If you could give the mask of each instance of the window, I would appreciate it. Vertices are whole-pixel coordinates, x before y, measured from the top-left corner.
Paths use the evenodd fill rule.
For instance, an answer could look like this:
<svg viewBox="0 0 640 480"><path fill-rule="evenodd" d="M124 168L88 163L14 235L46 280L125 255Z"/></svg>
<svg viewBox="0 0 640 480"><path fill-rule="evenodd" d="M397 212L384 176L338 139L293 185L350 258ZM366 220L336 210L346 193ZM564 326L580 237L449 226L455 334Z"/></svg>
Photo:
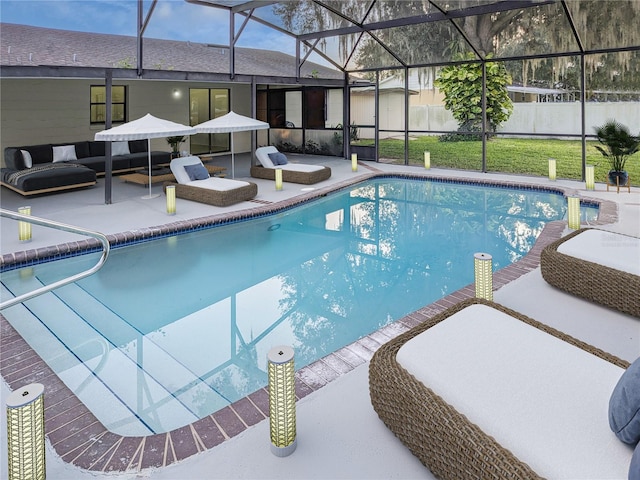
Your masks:
<svg viewBox="0 0 640 480"><path fill-rule="evenodd" d="M106 115L106 86L90 86L90 124L101 124L105 123ZM122 123L126 122L126 86L112 86L112 123Z"/></svg>
<svg viewBox="0 0 640 480"><path fill-rule="evenodd" d="M257 91L257 118L270 124L272 128L332 129L343 122L342 117L342 89L338 88L331 89L324 87L304 87L295 89L275 88L269 88Z"/></svg>

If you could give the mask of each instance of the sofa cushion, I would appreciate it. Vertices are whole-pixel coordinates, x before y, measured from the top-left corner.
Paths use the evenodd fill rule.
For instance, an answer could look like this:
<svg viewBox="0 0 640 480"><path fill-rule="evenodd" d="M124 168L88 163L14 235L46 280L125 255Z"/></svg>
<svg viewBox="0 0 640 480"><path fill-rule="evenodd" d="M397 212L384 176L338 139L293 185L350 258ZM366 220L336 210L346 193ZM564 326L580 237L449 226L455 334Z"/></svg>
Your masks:
<svg viewBox="0 0 640 480"><path fill-rule="evenodd" d="M20 150L23 160L25 168L31 168L33 165L33 163L31 155L27 150Z"/></svg>
<svg viewBox="0 0 640 480"><path fill-rule="evenodd" d="M6 147L4 150L4 160L6 168L12 170L21 170L26 168L21 150L24 147Z"/></svg>
<svg viewBox="0 0 640 480"><path fill-rule="evenodd" d="M73 144L75 147L76 155L77 159L79 159L91 156L90 150L89 143L88 141L82 141L80 142L76 142Z"/></svg>
<svg viewBox="0 0 640 480"><path fill-rule="evenodd" d="M68 161L77 160L76 152L75 149L75 145L64 145L60 146L52 146L53 154L53 163Z"/></svg>
<svg viewBox="0 0 640 480"><path fill-rule="evenodd" d="M125 157L121 157L127 159L129 163L129 168L143 168L148 167L149 161L148 156L148 152L144 152L136 153L132 153ZM151 154L151 163L153 167L160 164L168 164L170 161L170 153L162 151L152 151Z"/></svg>
<svg viewBox="0 0 640 480"><path fill-rule="evenodd" d="M147 150L148 142L147 140L131 140L133 141L129 141L129 147L130 153L145 153L149 150Z"/></svg>
<svg viewBox="0 0 640 480"><path fill-rule="evenodd" d="M49 163L53 162L53 154L52 147L49 143L45 145L39 145L20 147L22 149L27 150L31 154L32 160L34 165L45 163ZM21 168L25 168L23 164Z"/></svg>
<svg viewBox="0 0 640 480"><path fill-rule="evenodd" d="M12 178L12 174L18 172L7 169L2 169L2 181L11 185L23 192L32 192L49 189L57 189L61 187L72 187L79 184L94 184L96 181L96 172L91 169L84 166L66 162L59 162L46 166L41 165L37 168L30 169L20 174L18 178Z"/></svg>
<svg viewBox="0 0 640 480"><path fill-rule="evenodd" d="M613 390L609 403L609 423L612 430L620 440L626 443L634 445L640 441L640 358L638 358L624 372Z"/></svg>
<svg viewBox="0 0 640 480"><path fill-rule="evenodd" d="M101 141L90 141L89 143L88 141L89 149L89 155L87 155L93 157L100 156L104 156L105 154L105 142Z"/></svg>
<svg viewBox="0 0 640 480"><path fill-rule="evenodd" d="M105 173L106 156L97 156L95 157L86 157L69 163L83 165L93 170L97 173ZM130 169L128 158L124 155L119 157L112 157L112 171L121 171Z"/></svg>
<svg viewBox="0 0 640 480"><path fill-rule="evenodd" d="M124 141L120 142L112 142L112 156L115 156L126 155L130 154L129 146L128 142Z"/></svg>

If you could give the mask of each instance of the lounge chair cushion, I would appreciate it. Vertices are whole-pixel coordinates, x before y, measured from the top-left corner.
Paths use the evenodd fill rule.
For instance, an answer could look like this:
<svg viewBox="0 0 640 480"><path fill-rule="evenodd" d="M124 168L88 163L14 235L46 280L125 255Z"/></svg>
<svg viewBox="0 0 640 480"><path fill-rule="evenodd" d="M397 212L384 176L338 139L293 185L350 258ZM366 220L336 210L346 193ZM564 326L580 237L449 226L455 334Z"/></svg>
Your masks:
<svg viewBox="0 0 640 480"><path fill-rule="evenodd" d="M209 178L209 174L205 167L201 164L197 164L185 165L184 168L189 177L190 181L199 180L203 180Z"/></svg>
<svg viewBox="0 0 640 480"><path fill-rule="evenodd" d="M308 173L317 172L325 169L326 167L314 165L302 164L295 164L289 163L285 165L278 165L277 169L280 168L284 171Z"/></svg>
<svg viewBox="0 0 640 480"><path fill-rule="evenodd" d="M640 318L640 258L640 238L593 228L582 228L546 246L541 253L540 264L542 276L547 283L561 290L602 305L622 312Z"/></svg>
<svg viewBox="0 0 640 480"><path fill-rule="evenodd" d="M630 366L623 374L613 391L609 404L609 422L612 430L620 440L626 443L634 445L640 441L640 358L633 362Z"/></svg>
<svg viewBox="0 0 640 480"><path fill-rule="evenodd" d="M186 184L190 186L220 191L230 191L242 187L250 185L250 183L248 182L238 180L215 177L207 177L209 178L191 181Z"/></svg>
<svg viewBox="0 0 640 480"><path fill-rule="evenodd" d="M445 401L543 477L559 479L625 478L633 451L628 446L618 441L608 425L605 417L611 392L624 370L617 366L487 305L470 305L406 342L397 352L397 362L420 382L435 392Z"/></svg>
<svg viewBox="0 0 640 480"><path fill-rule="evenodd" d="M287 156L280 152L277 152L273 153L269 153L268 155L274 165L285 165L288 163Z"/></svg>
<svg viewBox="0 0 640 480"><path fill-rule="evenodd" d="M276 147L272 146L266 146L264 147L260 147L256 150L255 154L257 159L263 167L268 168L275 168L275 167L269 155L269 154L274 153L279 153Z"/></svg>
<svg viewBox="0 0 640 480"><path fill-rule="evenodd" d="M277 148L273 146L267 146L256 149L256 157L263 167L272 169L276 168L276 165L272 158L272 154L279 154L285 157L285 163L281 163L277 164L277 168L281 168L285 170L308 173L313 172L317 172L325 169L326 167L317 165L295 164L289 163L287 158L277 150Z"/></svg>
<svg viewBox="0 0 640 480"><path fill-rule="evenodd" d="M636 275L640 275L640 238L632 237L598 229L586 229L557 247L558 252L598 264Z"/></svg>

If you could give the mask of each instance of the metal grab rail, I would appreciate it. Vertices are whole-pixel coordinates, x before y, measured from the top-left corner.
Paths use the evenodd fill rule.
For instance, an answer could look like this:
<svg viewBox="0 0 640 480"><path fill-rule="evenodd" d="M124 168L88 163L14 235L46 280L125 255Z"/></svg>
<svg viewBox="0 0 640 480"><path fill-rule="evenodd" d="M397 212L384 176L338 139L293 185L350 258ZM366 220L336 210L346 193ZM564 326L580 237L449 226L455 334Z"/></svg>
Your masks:
<svg viewBox="0 0 640 480"><path fill-rule="evenodd" d="M7 308L53 290L91 275L97 272L105 263L110 250L110 245L108 239L104 234L50 220L40 218L22 214L3 209L0 209L0 217L5 217L38 225L45 226L64 231L84 235L98 239L102 244L103 252L97 264L91 268L74 275L18 296L12 299L0 303L0 310Z"/></svg>

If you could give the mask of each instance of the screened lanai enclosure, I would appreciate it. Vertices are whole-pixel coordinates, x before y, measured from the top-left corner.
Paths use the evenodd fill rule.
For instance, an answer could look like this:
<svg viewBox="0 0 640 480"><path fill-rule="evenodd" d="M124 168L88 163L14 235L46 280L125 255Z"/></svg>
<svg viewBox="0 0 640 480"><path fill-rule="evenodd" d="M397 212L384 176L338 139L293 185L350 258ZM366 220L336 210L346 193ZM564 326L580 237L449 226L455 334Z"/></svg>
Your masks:
<svg viewBox="0 0 640 480"><path fill-rule="evenodd" d="M82 38L55 30L40 31L47 39L37 43L38 32L16 25L4 24L0 78L63 79L70 92L74 78L97 80L91 85L96 111L117 113L112 120L123 122L146 106L146 95L157 95L158 115L174 116L173 121L195 125L227 113L235 105L247 114L269 123L270 128L242 141L246 152L270 143L283 151L348 157L355 152L361 160L422 166L427 151L432 167L537 175L546 175L550 157L556 160L558 178L584 179L586 165L594 164L596 181L604 182L610 166L596 148L595 128L612 119L627 127L633 136L640 133L640 0L182 0L137 0L137 19L129 19L137 38L114 35ZM148 24L162 33L170 20L160 12L162 4L186 8L188 16L207 17L205 35L211 34L211 43L173 42L152 37ZM218 154L230 151L229 134L197 134L186 140L191 154ZM6 122L2 137L17 144L27 141L17 123ZM96 125L106 126L106 116L85 122L78 109L77 133L89 132ZM640 152L626 163L632 184L640 186ZM55 143L57 105L52 104L46 140ZM3 102L3 119L23 115L17 103ZM189 92L184 97L168 99L161 86ZM252 40L267 36L276 38L272 51L266 50L271 43ZM113 99L99 98L111 89ZM18 83L3 81L3 89Z"/></svg>
<svg viewBox="0 0 640 480"><path fill-rule="evenodd" d="M239 38L247 21L257 21L295 38L298 66L313 58L344 72L345 88L331 88L260 85L256 93L257 116L271 124L269 141L286 150L313 153L359 153L359 159L412 164L422 163L425 151L430 151L431 165L452 168L533 173L545 170L549 157L557 158L559 177L583 178L586 163L596 164L596 176L604 178L607 167L594 147L594 128L613 118L639 134L640 128L640 0L346 0L258 1L186 0L190 3L229 10L231 46ZM628 165L634 185L640 180L640 160Z"/></svg>

